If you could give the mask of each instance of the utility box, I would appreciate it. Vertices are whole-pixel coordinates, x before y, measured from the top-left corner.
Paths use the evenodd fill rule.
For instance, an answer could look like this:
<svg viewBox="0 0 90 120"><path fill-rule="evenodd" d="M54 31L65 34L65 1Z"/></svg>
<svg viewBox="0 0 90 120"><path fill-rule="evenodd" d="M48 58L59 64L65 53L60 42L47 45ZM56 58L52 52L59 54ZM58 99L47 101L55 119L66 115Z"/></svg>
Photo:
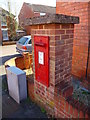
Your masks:
<svg viewBox="0 0 90 120"><path fill-rule="evenodd" d="M37 81L42 83L43 84L48 87L49 85L49 37L47 36L34 36L34 44L35 58L35 76Z"/></svg>
<svg viewBox="0 0 90 120"><path fill-rule="evenodd" d="M27 97L27 88L26 77L26 73L20 69L14 66L6 68L7 75L7 79L8 85L9 95L18 103L20 103L20 101L26 99Z"/></svg>

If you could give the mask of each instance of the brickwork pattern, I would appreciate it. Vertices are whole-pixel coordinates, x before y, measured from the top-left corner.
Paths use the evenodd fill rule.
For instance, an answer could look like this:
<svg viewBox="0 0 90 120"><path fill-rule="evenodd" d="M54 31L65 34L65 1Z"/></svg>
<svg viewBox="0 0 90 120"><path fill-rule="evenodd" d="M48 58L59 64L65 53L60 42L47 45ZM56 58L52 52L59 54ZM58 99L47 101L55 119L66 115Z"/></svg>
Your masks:
<svg viewBox="0 0 90 120"><path fill-rule="evenodd" d="M35 79L35 63L33 62L34 78L34 90L35 98L36 102L47 110L47 112L53 116L61 118L64 117L64 118L75 117L75 115L70 114L66 111L67 107L64 109L61 102L60 102L56 100L61 100L63 103L62 96L60 96L56 95L56 86L64 86L58 88L60 93L60 89L59 88L61 88L61 92L63 93L64 97L63 96L65 104L66 102L65 97L68 97L72 95L73 89L70 85L71 77L72 56L73 44L73 43L74 25L72 24L45 24L43 25L39 25L31 26L32 44L33 46L33 61L34 61L34 35L49 36L49 51L49 65L50 69L49 80L49 86L48 88L39 82L38 83ZM61 82L65 84L61 85ZM61 109L63 108L63 110Z"/></svg>
<svg viewBox="0 0 90 120"><path fill-rule="evenodd" d="M29 6L25 3L24 3L20 11L20 13L18 17L19 19L19 25L22 27L24 27L24 24L25 18L30 18L34 16L34 13Z"/></svg>
<svg viewBox="0 0 90 120"><path fill-rule="evenodd" d="M69 75L71 70L72 60L72 55L73 39L74 25L72 24L66 25L52 24L49 24L45 25L40 25L32 26L31 29L32 40L33 48L34 48L34 35L40 35L49 36L49 44L50 48L49 46L50 52L49 51L50 67L50 82L52 85L56 85L57 83L62 81L66 79L69 81L71 79L71 75ZM33 56L34 54L34 49L33 50Z"/></svg>
<svg viewBox="0 0 90 120"><path fill-rule="evenodd" d="M62 96L64 95L59 95L57 96L56 92L55 95L55 109L54 107L55 111L55 114L56 118L89 118L90 117L88 113L89 112L87 108L82 104L81 104L77 101L72 98L71 96L66 99L66 98Z"/></svg>
<svg viewBox="0 0 90 120"><path fill-rule="evenodd" d="M73 44L74 44L73 48L73 52L72 67L72 73L76 76L81 77L79 78L84 77L85 77L86 73L87 56L88 54L88 44L90 37L89 33L90 33L89 29L90 30L89 20L90 14L89 9L90 9L89 5L90 7L90 2L74 2L76 3L72 2L59 2L62 0L57 0L56 5L56 13L58 14L62 14L74 16L79 16L80 20L80 24L75 25L74 32L74 40Z"/></svg>
<svg viewBox="0 0 90 120"><path fill-rule="evenodd" d="M50 84L49 82L50 87L48 88L42 84L36 81L35 79L35 75L34 76L34 90L35 98L37 99L35 99L38 104L42 106L40 107L44 107L48 112L51 112L51 114L54 114L54 88L53 84L55 84L54 78L55 74L55 56L54 58L55 52L55 25L53 24L51 25L40 25L32 26L31 28L32 42L33 48L32 46L33 50L32 52L33 56L33 70L35 74L35 68L34 57L34 35L49 36L50 41L49 42L50 48L49 48L50 50L49 55L50 53L50 58L49 56L50 62L49 60L50 64L49 62L50 71L49 69L50 73L49 78ZM50 77L52 76L53 78ZM52 32L50 32L51 30ZM53 32L53 34L51 33Z"/></svg>
<svg viewBox="0 0 90 120"><path fill-rule="evenodd" d="M72 98L73 87L70 85L71 77L72 58L73 43L74 25L72 24L45 24L43 25L35 25L31 26L32 43L33 49L33 53L32 51L33 57L33 62L34 80L34 90L35 100L40 106L45 108L48 113L57 118L89 118L88 113L88 109L81 104L80 104ZM39 82L35 80L35 72L34 53L34 35L43 36L49 36L49 69L50 67L49 74L49 86L48 88Z"/></svg>

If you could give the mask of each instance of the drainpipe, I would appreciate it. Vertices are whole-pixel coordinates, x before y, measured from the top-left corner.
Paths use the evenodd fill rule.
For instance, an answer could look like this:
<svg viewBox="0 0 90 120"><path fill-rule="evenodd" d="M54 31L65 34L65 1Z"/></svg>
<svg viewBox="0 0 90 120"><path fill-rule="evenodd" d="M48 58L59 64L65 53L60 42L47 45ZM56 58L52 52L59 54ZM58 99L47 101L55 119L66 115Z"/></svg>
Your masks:
<svg viewBox="0 0 90 120"><path fill-rule="evenodd" d="M86 72L86 76L85 77L87 81L88 72L87 74L88 70L89 61L90 57L89 59L90 55L89 57L90 47L90 41L89 39L88 48L88 54L87 59Z"/></svg>

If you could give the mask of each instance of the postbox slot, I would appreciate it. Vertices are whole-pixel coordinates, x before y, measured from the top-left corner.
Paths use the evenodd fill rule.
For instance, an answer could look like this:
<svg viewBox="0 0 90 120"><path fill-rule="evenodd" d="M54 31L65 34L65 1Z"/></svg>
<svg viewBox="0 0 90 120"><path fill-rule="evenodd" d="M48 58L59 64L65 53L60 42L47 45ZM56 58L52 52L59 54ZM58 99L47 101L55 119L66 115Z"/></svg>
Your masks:
<svg viewBox="0 0 90 120"><path fill-rule="evenodd" d="M35 45L38 46L45 47L47 45L44 43L36 42Z"/></svg>

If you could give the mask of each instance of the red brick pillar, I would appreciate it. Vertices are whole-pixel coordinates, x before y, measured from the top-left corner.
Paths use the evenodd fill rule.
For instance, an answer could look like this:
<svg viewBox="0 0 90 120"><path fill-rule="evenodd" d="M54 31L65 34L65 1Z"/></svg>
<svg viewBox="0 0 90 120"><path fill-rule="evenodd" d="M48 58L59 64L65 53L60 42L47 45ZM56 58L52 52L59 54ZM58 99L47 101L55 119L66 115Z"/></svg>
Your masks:
<svg viewBox="0 0 90 120"><path fill-rule="evenodd" d="M54 97L55 87L61 83L67 83L67 81L70 82L71 78L71 74L72 56L73 42L74 24L79 22L79 21L78 17L73 17L62 15L49 15L47 16L34 18L29 20L30 19L28 19L26 24L31 25L31 32L33 51L33 62L35 62L34 53L34 36L49 36L49 87L47 87L41 83L36 80L35 77L35 63L33 63L34 77L34 86L35 98L38 103L46 108L49 112L49 113L54 114ZM65 95L66 95L65 91L63 91ZM65 87L64 85L63 87Z"/></svg>

